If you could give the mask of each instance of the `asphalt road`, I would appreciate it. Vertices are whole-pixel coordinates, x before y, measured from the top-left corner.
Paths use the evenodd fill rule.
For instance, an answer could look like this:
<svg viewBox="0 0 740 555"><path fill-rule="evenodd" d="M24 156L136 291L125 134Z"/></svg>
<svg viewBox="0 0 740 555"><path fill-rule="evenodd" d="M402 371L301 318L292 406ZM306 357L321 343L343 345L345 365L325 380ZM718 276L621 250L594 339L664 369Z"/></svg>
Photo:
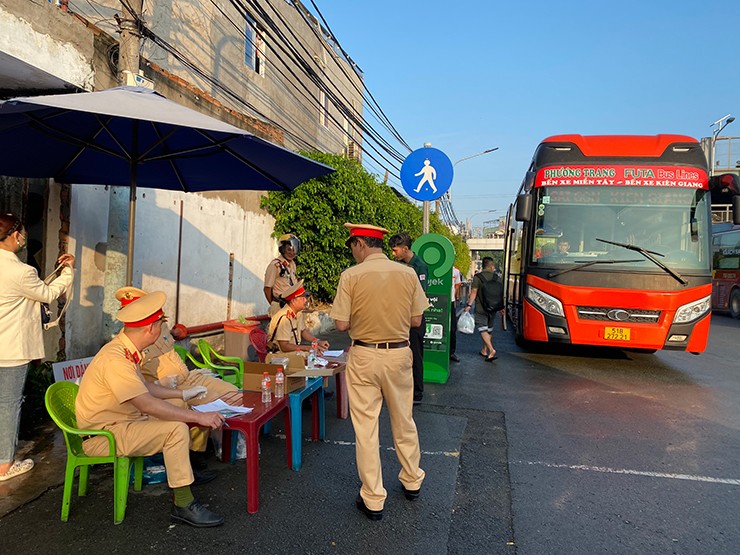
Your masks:
<svg viewBox="0 0 740 555"><path fill-rule="evenodd" d="M519 554L591 554L602 553L637 554L740 554L740 403L740 379L738 361L740 322L715 314L708 351L700 356L665 351L651 355L605 350L575 350L544 353L511 352L495 378L494 405L505 413L511 486L514 539Z"/></svg>
<svg viewBox="0 0 740 555"><path fill-rule="evenodd" d="M227 517L224 527L199 530L169 523L170 498L166 486L149 486L141 493L131 493L126 519L120 527L112 524L112 486L109 470L96 470L88 498L73 498L69 523L60 523L61 487L52 487L36 500L0 519L0 537L13 539L0 543L0 552L58 553L63 545L66 552L256 553L493 554L734 554L740 552L740 432L740 381L736 359L740 322L715 315L708 352L700 356L666 352L649 355L620 351L579 349L524 352L514 345L513 337L497 332L498 361L487 363L477 354L479 339L460 335L458 352L463 362L453 365L448 384L427 384L424 404L415 410L427 476L421 498L413 504L402 497L396 477L398 470L386 417L380 425L385 484L389 494L383 521L371 523L353 507L358 489L351 422L336 419L335 402L327 403L327 439L322 443L305 442L303 470L292 473L285 465L284 442L277 424L273 435L261 440L260 512L247 515L243 461L231 466L210 460L220 477L213 483L195 488L196 496Z"/></svg>

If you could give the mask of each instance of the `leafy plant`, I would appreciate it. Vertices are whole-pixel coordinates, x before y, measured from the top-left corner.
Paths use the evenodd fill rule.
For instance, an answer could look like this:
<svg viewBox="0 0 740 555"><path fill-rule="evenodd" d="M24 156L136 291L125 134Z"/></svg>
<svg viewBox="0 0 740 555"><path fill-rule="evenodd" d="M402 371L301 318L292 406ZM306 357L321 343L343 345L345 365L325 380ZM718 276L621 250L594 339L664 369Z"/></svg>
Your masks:
<svg viewBox="0 0 740 555"><path fill-rule="evenodd" d="M330 301L335 295L340 273L354 262L345 244L348 234L343 226L345 222L363 223L385 227L393 233L406 231L414 238L422 234L422 211L364 169L359 162L342 156L316 152L304 154L306 156L336 169L336 173L306 182L291 192L269 192L262 200L261 206L276 219L274 237L293 232L301 239L302 249L297 261L297 273L304 279L314 298L319 301ZM470 255L466 245L432 214L430 220L430 231L449 237L456 249L456 265L465 274L470 266Z"/></svg>

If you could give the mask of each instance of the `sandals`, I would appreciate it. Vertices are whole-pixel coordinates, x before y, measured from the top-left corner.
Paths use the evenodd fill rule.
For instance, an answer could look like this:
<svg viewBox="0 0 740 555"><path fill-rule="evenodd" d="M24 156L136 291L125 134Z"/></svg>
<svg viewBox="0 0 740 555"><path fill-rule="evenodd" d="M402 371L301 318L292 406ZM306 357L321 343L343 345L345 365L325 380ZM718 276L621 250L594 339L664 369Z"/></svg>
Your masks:
<svg viewBox="0 0 740 555"><path fill-rule="evenodd" d="M14 461L13 463L5 474L0 474L0 482L9 480L10 479L23 474L31 470L34 466L34 461L31 459L26 459L21 461Z"/></svg>
<svg viewBox="0 0 740 555"><path fill-rule="evenodd" d="M493 361L498 359L498 356L494 355L493 356L487 357L485 359L486 362L493 362Z"/></svg>

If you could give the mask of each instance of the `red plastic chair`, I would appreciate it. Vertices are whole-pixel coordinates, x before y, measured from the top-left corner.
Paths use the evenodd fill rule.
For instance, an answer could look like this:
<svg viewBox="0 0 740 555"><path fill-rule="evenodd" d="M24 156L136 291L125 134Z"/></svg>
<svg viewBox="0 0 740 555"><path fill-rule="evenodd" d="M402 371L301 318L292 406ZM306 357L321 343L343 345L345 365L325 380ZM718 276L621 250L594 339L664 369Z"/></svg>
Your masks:
<svg viewBox="0 0 740 555"><path fill-rule="evenodd" d="M260 328L255 328L249 332L250 341L257 354L259 362L264 363L267 353L267 333Z"/></svg>

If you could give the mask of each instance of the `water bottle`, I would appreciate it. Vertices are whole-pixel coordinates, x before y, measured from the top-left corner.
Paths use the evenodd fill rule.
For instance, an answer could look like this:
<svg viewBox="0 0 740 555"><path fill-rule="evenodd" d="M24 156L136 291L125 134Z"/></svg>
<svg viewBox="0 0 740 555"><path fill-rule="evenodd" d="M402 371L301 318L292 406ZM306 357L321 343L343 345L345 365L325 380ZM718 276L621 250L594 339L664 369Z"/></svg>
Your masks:
<svg viewBox="0 0 740 555"><path fill-rule="evenodd" d="M275 379L275 397L278 399L284 397L284 388L285 376L282 367L278 367Z"/></svg>
<svg viewBox="0 0 740 555"><path fill-rule="evenodd" d="M316 360L317 354L317 341L313 341L309 352L307 358L307 368L314 368Z"/></svg>
<svg viewBox="0 0 740 555"><path fill-rule="evenodd" d="M262 397L262 403L271 403L271 381L270 376L268 372L264 372L262 381L261 385Z"/></svg>

